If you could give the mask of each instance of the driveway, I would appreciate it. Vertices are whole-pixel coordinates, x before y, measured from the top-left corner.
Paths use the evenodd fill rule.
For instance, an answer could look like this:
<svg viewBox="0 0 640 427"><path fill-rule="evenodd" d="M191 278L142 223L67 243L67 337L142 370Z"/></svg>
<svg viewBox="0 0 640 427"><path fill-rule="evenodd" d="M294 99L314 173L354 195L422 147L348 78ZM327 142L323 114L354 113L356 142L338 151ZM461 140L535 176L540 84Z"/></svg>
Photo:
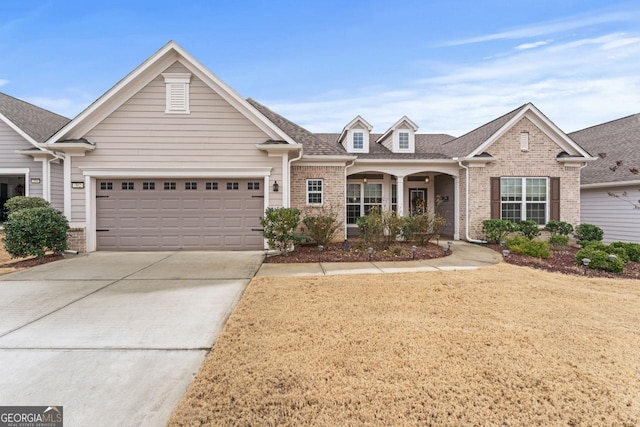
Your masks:
<svg viewBox="0 0 640 427"><path fill-rule="evenodd" d="M0 277L0 405L63 405L65 425L121 426L163 426L185 391L248 283L262 263L263 252L188 252L120 253L98 252L41 266Z"/></svg>

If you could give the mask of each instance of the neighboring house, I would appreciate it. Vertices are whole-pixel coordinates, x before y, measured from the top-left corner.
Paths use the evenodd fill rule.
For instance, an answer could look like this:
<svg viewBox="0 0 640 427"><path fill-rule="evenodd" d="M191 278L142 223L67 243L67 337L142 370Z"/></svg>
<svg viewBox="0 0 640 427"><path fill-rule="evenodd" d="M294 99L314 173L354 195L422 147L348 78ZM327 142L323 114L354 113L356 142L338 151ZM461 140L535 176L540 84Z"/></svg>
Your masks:
<svg viewBox="0 0 640 427"><path fill-rule="evenodd" d="M482 221L489 218L532 219L543 225L552 218L578 224L580 216L580 167L594 159L531 104L527 104L458 138L444 134L418 134L418 125L405 115L382 133L373 133L373 126L358 115L337 134L314 134L251 99L244 99L175 43L171 41L46 141L46 148L64 157L64 211L73 229L72 245L81 250L263 249L264 245L259 219L268 207L298 207L306 214L329 208L336 212L342 227L340 238L357 234L356 220L376 207L409 215L423 202L432 210L437 209L449 221L445 233L456 239L482 239Z"/></svg>
<svg viewBox="0 0 640 427"><path fill-rule="evenodd" d="M604 242L619 241L640 242L640 114L636 114L571 133L569 136L592 154L598 156L598 160L582 170L581 193L581 222L595 224L604 230Z"/></svg>
<svg viewBox="0 0 640 427"><path fill-rule="evenodd" d="M70 121L69 119L7 95L0 92L0 223L4 218L4 204L10 198L17 195L21 195L42 197L49 201L58 209L63 210L63 176L61 159L57 157L49 150L44 147L44 142L54 133Z"/></svg>

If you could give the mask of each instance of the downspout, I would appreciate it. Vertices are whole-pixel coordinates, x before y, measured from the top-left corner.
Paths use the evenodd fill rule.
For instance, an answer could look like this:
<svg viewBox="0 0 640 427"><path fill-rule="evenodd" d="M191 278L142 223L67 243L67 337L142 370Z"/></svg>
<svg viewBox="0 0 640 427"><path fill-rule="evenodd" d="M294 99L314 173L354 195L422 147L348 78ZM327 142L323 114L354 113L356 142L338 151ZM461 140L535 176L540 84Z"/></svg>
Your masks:
<svg viewBox="0 0 640 427"><path fill-rule="evenodd" d="M288 169L287 174L288 182L286 183L287 189L287 207L291 207L291 166L292 162L299 160L300 160L303 155L303 147L301 147L298 156L289 160L288 163Z"/></svg>
<svg viewBox="0 0 640 427"><path fill-rule="evenodd" d="M475 239L470 238L469 233L469 184L470 180L469 175L469 169L467 166L463 165L462 161L458 159L458 165L464 169L465 169L465 237L468 242L483 244L487 244L487 241Z"/></svg>
<svg viewBox="0 0 640 427"><path fill-rule="evenodd" d="M347 165L346 164L344 169L345 187L345 194L344 192L343 200L346 202L347 177L347 169L351 167L355 164L356 159L355 159L351 161L351 164ZM348 237L347 232L346 213L346 204L345 202L344 213L344 218L345 216L344 223L344 235L345 241Z"/></svg>

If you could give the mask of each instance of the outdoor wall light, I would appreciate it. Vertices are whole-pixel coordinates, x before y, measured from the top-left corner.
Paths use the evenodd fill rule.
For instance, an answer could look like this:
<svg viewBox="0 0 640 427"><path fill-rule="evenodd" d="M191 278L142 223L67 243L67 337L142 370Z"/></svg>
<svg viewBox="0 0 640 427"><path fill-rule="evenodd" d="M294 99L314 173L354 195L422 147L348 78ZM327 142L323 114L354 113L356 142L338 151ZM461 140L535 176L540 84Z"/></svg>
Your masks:
<svg viewBox="0 0 640 427"><path fill-rule="evenodd" d="M274 192L278 192L279 190L279 185L276 180L273 185L273 190Z"/></svg>
<svg viewBox="0 0 640 427"><path fill-rule="evenodd" d="M430 181L430 177L428 176L426 176L424 180L424 182L428 184Z"/></svg>
<svg viewBox="0 0 640 427"><path fill-rule="evenodd" d="M363 182L366 183L368 182L368 179L366 175L365 175L363 179Z"/></svg>

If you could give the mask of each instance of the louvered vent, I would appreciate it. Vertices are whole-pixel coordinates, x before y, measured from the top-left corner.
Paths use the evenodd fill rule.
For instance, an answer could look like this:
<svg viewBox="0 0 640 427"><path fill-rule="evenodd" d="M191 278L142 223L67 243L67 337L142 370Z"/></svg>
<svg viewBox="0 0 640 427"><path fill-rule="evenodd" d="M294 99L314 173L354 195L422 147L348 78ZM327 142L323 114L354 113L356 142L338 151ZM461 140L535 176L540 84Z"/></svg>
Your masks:
<svg viewBox="0 0 640 427"><path fill-rule="evenodd" d="M191 74L187 73L162 73L166 86L166 113L181 114L189 114L189 86Z"/></svg>

